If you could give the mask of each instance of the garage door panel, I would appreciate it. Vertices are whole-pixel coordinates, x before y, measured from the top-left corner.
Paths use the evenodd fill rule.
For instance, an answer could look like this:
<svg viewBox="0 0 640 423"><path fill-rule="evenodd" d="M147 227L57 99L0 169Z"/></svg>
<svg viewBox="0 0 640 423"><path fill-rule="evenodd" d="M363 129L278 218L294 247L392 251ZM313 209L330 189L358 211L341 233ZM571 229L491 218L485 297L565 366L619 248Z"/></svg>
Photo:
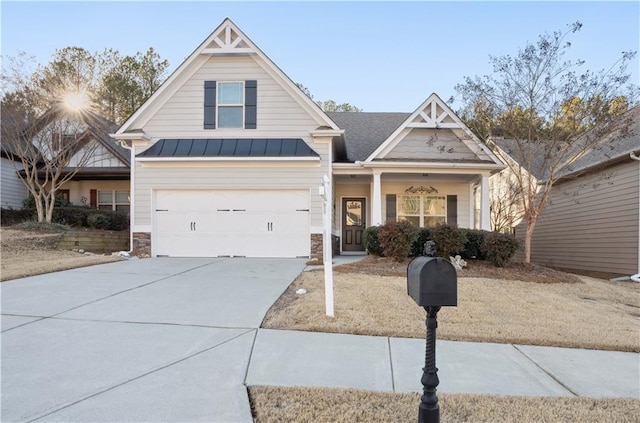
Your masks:
<svg viewBox="0 0 640 423"><path fill-rule="evenodd" d="M156 193L155 254L160 255L191 257L235 256L258 257L296 257L309 255L309 193L305 191L277 191L273 190L257 191L210 191L184 190L162 191Z"/></svg>

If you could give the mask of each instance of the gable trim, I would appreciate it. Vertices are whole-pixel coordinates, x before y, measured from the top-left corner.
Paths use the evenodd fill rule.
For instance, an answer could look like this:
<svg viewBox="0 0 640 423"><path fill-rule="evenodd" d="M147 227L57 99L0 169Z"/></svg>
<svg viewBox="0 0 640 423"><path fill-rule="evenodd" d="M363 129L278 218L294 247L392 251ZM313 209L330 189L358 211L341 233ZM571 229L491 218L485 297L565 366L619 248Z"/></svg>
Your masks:
<svg viewBox="0 0 640 423"><path fill-rule="evenodd" d="M364 162L369 163L376 159L381 160L385 160L379 156L388 152L398 145L409 131L414 128L453 129L462 130L466 136L458 137L474 154L484 153L489 157L494 164L503 166L503 164L497 156L481 141L473 134L453 111L440 98L437 94L433 93L383 142L382 142ZM437 106L444 110L441 115L436 116ZM428 116L424 111L427 107L431 107L431 116ZM414 122L418 117L422 118L425 122ZM442 122L448 117L455 122Z"/></svg>
<svg viewBox="0 0 640 423"><path fill-rule="evenodd" d="M207 47L214 43L220 45L220 35L224 32L225 41L229 31L235 32L239 38L226 45L224 54L245 54L250 53L258 65L264 68L271 77L278 83L321 125L326 125L335 130L339 130L338 126L326 115L322 109L303 93L284 72L263 53L230 19L226 18L175 70L151 96L148 100L131 115L115 134L119 135L130 130L139 128L145 125L153 115L182 85L178 82L188 79L206 62L202 60L199 66L195 63L201 55L219 53L223 52L221 49ZM238 43L247 47L240 47L234 42L242 39Z"/></svg>

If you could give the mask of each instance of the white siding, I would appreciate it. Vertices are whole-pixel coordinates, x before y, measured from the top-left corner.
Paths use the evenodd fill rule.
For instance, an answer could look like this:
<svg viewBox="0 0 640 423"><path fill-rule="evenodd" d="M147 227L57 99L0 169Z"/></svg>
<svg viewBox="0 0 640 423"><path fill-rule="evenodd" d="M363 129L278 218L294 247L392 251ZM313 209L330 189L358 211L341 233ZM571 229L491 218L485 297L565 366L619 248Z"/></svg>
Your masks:
<svg viewBox="0 0 640 423"><path fill-rule="evenodd" d="M22 208L22 202L28 195L28 190L16 174L16 171L9 159L2 158L0 163L1 171L1 184L0 188L1 206L3 208L9 208L18 209Z"/></svg>
<svg viewBox="0 0 640 423"><path fill-rule="evenodd" d="M386 159L413 159L436 160L478 160L477 155L473 152L456 136L452 130L420 129L412 129L390 152L383 157Z"/></svg>
<svg viewBox="0 0 640 423"><path fill-rule="evenodd" d="M316 128L320 125L276 82L270 76L251 56L239 57L214 57L207 58L203 57L198 58L203 64L152 117L144 126L144 132L155 138L175 137L180 138L221 138L300 137L309 135L309 131ZM203 129L204 117L204 84L206 80L229 81L257 80L257 129Z"/></svg>
<svg viewBox="0 0 640 423"><path fill-rule="evenodd" d="M202 189L219 190L228 189L235 190L268 189L304 189L310 191L311 226L322 226L322 201L318 189L323 174L327 172L327 144L308 143L313 150L320 154L322 161L298 162L273 162L269 163L247 162L216 162L150 163L143 165L137 162L135 176L136 189L135 194L135 214L134 225L151 225L152 197L153 190L162 189Z"/></svg>
<svg viewBox="0 0 640 423"><path fill-rule="evenodd" d="M91 145L88 147L91 154L91 158L85 158L86 149L81 150L71 158L68 167L76 167L84 160L83 167L126 167L126 164L123 163L105 147L101 144L96 143L96 141L92 141Z"/></svg>
<svg viewBox="0 0 640 423"><path fill-rule="evenodd" d="M630 162L578 178L555 186L550 202L545 209L535 228L532 240L532 261L557 267L627 274L634 274L640 271L638 247L639 239L640 175L640 162Z"/></svg>

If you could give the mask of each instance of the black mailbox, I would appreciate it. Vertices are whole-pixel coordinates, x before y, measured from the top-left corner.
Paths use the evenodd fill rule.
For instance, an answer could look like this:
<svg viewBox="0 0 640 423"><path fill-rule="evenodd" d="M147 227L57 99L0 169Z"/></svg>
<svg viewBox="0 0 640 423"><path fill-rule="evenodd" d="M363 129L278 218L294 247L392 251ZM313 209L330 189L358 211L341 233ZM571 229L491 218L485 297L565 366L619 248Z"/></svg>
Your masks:
<svg viewBox="0 0 640 423"><path fill-rule="evenodd" d="M446 259L439 257L430 257L418 256L409 263L407 270L407 285L408 295L411 296L418 305L424 307L457 306L457 274L453 265Z"/></svg>

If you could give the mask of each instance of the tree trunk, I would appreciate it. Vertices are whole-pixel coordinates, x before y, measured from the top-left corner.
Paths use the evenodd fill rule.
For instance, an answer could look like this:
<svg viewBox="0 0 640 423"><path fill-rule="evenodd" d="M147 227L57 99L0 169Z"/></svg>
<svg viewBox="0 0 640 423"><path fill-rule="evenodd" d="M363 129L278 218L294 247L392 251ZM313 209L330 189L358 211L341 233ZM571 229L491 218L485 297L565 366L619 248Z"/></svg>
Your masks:
<svg viewBox="0 0 640 423"><path fill-rule="evenodd" d="M47 205L46 210L46 222L51 224L52 220L52 216L54 208L55 202L55 191L52 191L49 198L47 199L46 204Z"/></svg>
<svg viewBox="0 0 640 423"><path fill-rule="evenodd" d="M39 196L34 196L34 201L36 209L38 222L44 222L45 220L44 206L43 205L41 196L37 195Z"/></svg>
<svg viewBox="0 0 640 423"><path fill-rule="evenodd" d="M523 263L530 264L531 260L531 245L532 235L534 231L535 226L537 219L533 219L531 220L527 220L527 225L525 235L524 256Z"/></svg>

